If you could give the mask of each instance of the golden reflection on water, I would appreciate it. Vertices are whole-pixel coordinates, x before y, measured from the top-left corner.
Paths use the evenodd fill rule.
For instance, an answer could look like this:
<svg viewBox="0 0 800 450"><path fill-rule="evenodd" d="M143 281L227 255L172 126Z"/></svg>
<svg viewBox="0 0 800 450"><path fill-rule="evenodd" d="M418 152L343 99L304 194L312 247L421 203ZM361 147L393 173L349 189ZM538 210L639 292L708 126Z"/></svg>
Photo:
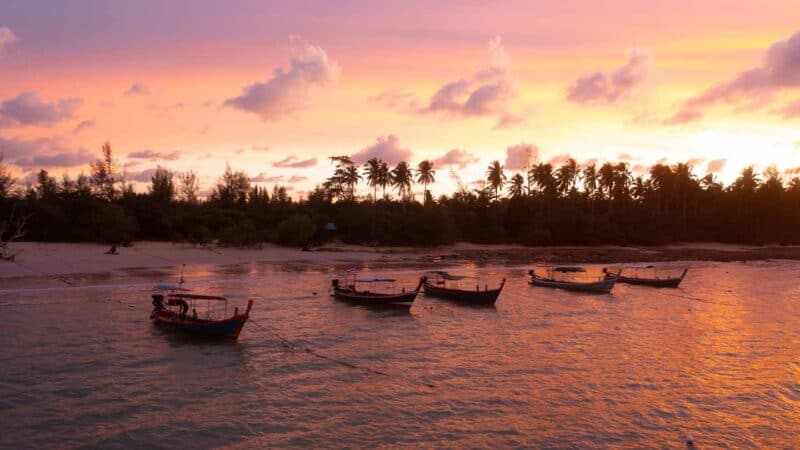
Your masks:
<svg viewBox="0 0 800 450"><path fill-rule="evenodd" d="M678 291L620 285L612 295L587 295L527 286L526 269L471 265L459 268L461 274L480 275L490 286L509 279L495 308L470 308L421 296L409 313L368 309L334 301L328 295L328 281L337 270L255 265L187 268L185 277L198 292L229 295L234 306L255 297L255 309L237 345L200 343L164 333L149 324L149 286L155 281L171 281L174 273L137 271L112 278L86 276L78 288L34 288L36 284L0 286L3 304L4 331L0 337L0 446L121 446L210 447L222 445L318 447L322 446L575 447L681 447L689 434L700 447L792 447L797 444L800 401L800 319L798 310L800 262L696 263ZM400 266L373 273L398 277L400 285L414 285L421 270Z"/></svg>

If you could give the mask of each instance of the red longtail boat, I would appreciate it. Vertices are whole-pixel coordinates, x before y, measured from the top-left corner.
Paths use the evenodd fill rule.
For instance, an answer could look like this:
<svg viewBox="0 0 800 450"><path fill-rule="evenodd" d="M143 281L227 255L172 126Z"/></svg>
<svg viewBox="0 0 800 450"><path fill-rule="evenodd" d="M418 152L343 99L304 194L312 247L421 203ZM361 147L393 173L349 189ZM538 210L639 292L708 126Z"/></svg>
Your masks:
<svg viewBox="0 0 800 450"><path fill-rule="evenodd" d="M236 340L249 317L249 313L253 304L253 299L249 300L245 311L240 313L238 307L234 309L233 315L227 318L227 301L225 297L192 294L172 291L165 295L161 293L153 294L152 299L153 309L150 316L153 323L169 330L200 337L229 339ZM215 318L210 307L210 302L224 302L224 318ZM206 310L204 315L198 315L197 310L198 303L206 302Z"/></svg>

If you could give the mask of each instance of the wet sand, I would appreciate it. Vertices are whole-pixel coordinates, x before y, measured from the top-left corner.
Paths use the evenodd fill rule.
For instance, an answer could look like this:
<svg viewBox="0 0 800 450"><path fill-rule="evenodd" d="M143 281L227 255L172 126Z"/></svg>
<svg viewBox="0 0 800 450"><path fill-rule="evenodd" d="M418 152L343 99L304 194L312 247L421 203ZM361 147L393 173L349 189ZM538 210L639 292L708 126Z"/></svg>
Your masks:
<svg viewBox="0 0 800 450"><path fill-rule="evenodd" d="M153 269L194 265L232 265L254 263L269 263L285 265L300 265L303 269L348 266L379 266L384 267L431 264L434 256L442 256L444 265L470 263L481 265L522 265L538 263L587 263L606 264L640 262L685 261L739 261L777 259L800 260L800 246L749 246L712 243L677 244L657 247L597 246L528 247L512 245L483 245L463 243L432 248L390 247L367 247L338 244L330 244L307 251L267 244L256 248L239 248L208 246L196 246L163 242L137 242L131 247L120 247L118 255L106 255L107 245L93 244L20 242L12 244L12 253L20 252L14 262L0 262L0 278L39 277L44 276L69 278L70 275L106 273L130 269Z"/></svg>

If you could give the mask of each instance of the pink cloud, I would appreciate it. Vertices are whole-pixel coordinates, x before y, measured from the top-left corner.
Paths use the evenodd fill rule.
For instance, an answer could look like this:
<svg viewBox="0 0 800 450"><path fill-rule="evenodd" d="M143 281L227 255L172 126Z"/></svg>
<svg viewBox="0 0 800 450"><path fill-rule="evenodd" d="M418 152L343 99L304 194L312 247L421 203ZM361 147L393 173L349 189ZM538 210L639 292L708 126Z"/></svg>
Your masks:
<svg viewBox="0 0 800 450"><path fill-rule="evenodd" d="M322 48L292 39L295 45L290 61L290 67L287 71L280 68L275 69L271 78L264 82L256 82L244 88L242 95L225 100L224 105L256 114L266 121L278 121L291 114L305 108L308 102L309 92L312 88L330 86L336 82L341 71L340 67L335 61L331 60Z"/></svg>
<svg viewBox="0 0 800 450"><path fill-rule="evenodd" d="M401 161L407 161L412 155L411 150L400 147L398 138L392 134L384 137L382 136L377 138L376 143L366 147L351 156L352 160L357 164L363 164L370 159L375 158L386 162L389 164L395 164Z"/></svg>
<svg viewBox="0 0 800 450"><path fill-rule="evenodd" d="M508 170L515 171L526 169L531 164L535 163L538 159L539 151L538 147L532 144L522 143L516 145L507 147L506 152L505 168Z"/></svg>
<svg viewBox="0 0 800 450"><path fill-rule="evenodd" d="M643 82L649 74L651 65L651 58L648 53L634 48L630 53L626 64L608 73L597 72L579 77L568 90L567 99L574 102L585 104L613 103L622 98Z"/></svg>
<svg viewBox="0 0 800 450"><path fill-rule="evenodd" d="M706 173L719 173L725 166L728 160L724 159L717 159L708 161L707 166Z"/></svg>
<svg viewBox="0 0 800 450"><path fill-rule="evenodd" d="M448 151L442 156L433 160L434 167L439 166L457 166L462 169L471 164L478 162L479 158L461 149L453 149Z"/></svg>

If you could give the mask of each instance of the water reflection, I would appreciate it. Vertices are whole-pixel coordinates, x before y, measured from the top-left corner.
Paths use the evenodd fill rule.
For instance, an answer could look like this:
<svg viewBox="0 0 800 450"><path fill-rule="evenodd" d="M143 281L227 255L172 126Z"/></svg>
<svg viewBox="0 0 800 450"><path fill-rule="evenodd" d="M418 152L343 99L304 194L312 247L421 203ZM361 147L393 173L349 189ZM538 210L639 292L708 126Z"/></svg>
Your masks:
<svg viewBox="0 0 800 450"><path fill-rule="evenodd" d="M599 296L528 286L525 268L474 265L457 268L462 275L478 275L489 282L509 278L499 300L492 308L474 308L420 295L410 311L373 310L335 301L327 294L332 269L303 270L261 264L187 268L186 276L199 293L225 294L241 307L249 296L257 301L238 343L202 342L165 332L149 323L149 285L174 278L172 272L139 270L108 276L86 276L77 287L47 285L44 289L27 279L0 286L4 327L0 344L0 447L90 446L185 447L242 446L363 447L381 445L472 447L679 447L688 433L700 447L794 447L799 440L796 423L800 416L800 320L796 307L800 264L791 262L695 264L681 288L669 291L619 285L612 294ZM374 266L374 273L397 276L399 285L415 284L421 270L403 267L387 270Z"/></svg>

